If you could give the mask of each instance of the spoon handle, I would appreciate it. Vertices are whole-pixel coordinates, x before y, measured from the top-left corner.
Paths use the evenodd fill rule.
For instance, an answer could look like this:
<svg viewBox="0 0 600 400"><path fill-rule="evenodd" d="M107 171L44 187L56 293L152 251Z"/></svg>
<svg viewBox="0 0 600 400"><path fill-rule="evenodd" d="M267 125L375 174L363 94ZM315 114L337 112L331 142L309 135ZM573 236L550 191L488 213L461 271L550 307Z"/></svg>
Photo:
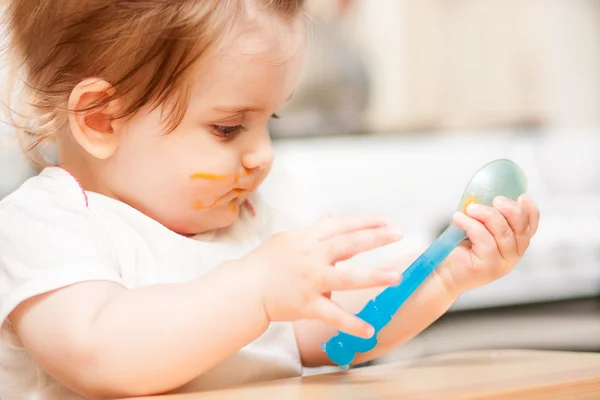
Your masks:
<svg viewBox="0 0 600 400"><path fill-rule="evenodd" d="M333 362L346 370L357 354L371 351L377 344L377 335L380 330L387 325L400 307L435 269L466 237L465 231L452 224L402 273L402 280L398 285L389 287L367 303L363 309L356 315L374 327L375 331L374 335L367 339L341 332L323 344L322 348Z"/></svg>

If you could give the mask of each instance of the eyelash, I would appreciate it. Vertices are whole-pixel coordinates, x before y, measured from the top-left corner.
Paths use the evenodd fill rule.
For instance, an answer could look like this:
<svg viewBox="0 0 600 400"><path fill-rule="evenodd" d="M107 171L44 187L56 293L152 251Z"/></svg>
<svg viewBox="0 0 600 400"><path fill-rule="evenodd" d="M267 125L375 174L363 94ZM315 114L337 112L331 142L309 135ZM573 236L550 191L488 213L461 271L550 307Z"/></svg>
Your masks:
<svg viewBox="0 0 600 400"><path fill-rule="evenodd" d="M243 125L231 126L225 126L211 125L214 134L220 138L227 140L231 140L241 133L247 130Z"/></svg>
<svg viewBox="0 0 600 400"><path fill-rule="evenodd" d="M227 126L211 125L214 134L220 138L227 140L231 140L240 134L246 131L248 129L242 125L231 126ZM277 119L281 118L277 114L273 114L270 118Z"/></svg>

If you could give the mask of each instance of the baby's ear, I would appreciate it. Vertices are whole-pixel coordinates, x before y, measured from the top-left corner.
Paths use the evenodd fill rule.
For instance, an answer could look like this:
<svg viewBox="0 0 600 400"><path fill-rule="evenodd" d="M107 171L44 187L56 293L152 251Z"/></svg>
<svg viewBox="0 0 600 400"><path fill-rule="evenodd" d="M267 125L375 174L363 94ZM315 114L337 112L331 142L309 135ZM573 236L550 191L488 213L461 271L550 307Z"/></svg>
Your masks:
<svg viewBox="0 0 600 400"><path fill-rule="evenodd" d="M115 129L115 120L120 107L117 100L106 102L114 93L114 89L108 82L98 79L88 79L79 83L72 91L68 101L69 115L69 124L74 139L91 155L99 159L106 159L110 157L116 152L119 141L119 133Z"/></svg>

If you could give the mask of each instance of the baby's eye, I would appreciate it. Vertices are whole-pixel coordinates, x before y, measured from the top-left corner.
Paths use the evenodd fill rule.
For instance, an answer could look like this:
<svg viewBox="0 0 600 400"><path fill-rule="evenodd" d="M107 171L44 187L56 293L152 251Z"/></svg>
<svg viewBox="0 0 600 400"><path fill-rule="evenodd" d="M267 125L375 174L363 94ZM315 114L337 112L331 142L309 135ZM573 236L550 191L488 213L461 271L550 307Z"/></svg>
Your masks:
<svg viewBox="0 0 600 400"><path fill-rule="evenodd" d="M247 128L242 125L229 126L219 125L211 125L211 129L214 135L226 140L231 140L243 132L247 131ZM277 119L281 118L276 114L272 114L270 118Z"/></svg>
<svg viewBox="0 0 600 400"><path fill-rule="evenodd" d="M227 140L231 140L241 133L247 130L243 125L230 126L226 126L212 125L211 127L214 134L219 137Z"/></svg>

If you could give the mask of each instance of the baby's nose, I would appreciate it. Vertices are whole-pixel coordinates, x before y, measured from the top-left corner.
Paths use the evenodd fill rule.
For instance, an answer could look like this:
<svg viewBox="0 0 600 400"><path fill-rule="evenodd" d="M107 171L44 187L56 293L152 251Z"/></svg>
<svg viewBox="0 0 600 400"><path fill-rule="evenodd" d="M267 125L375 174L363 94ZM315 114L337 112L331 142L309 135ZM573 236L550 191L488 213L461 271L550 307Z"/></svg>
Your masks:
<svg viewBox="0 0 600 400"><path fill-rule="evenodd" d="M252 171L254 170L269 169L273 161L273 151L272 147L270 143L268 143L256 148L252 151L245 153L243 157L242 162L243 166L248 170Z"/></svg>

